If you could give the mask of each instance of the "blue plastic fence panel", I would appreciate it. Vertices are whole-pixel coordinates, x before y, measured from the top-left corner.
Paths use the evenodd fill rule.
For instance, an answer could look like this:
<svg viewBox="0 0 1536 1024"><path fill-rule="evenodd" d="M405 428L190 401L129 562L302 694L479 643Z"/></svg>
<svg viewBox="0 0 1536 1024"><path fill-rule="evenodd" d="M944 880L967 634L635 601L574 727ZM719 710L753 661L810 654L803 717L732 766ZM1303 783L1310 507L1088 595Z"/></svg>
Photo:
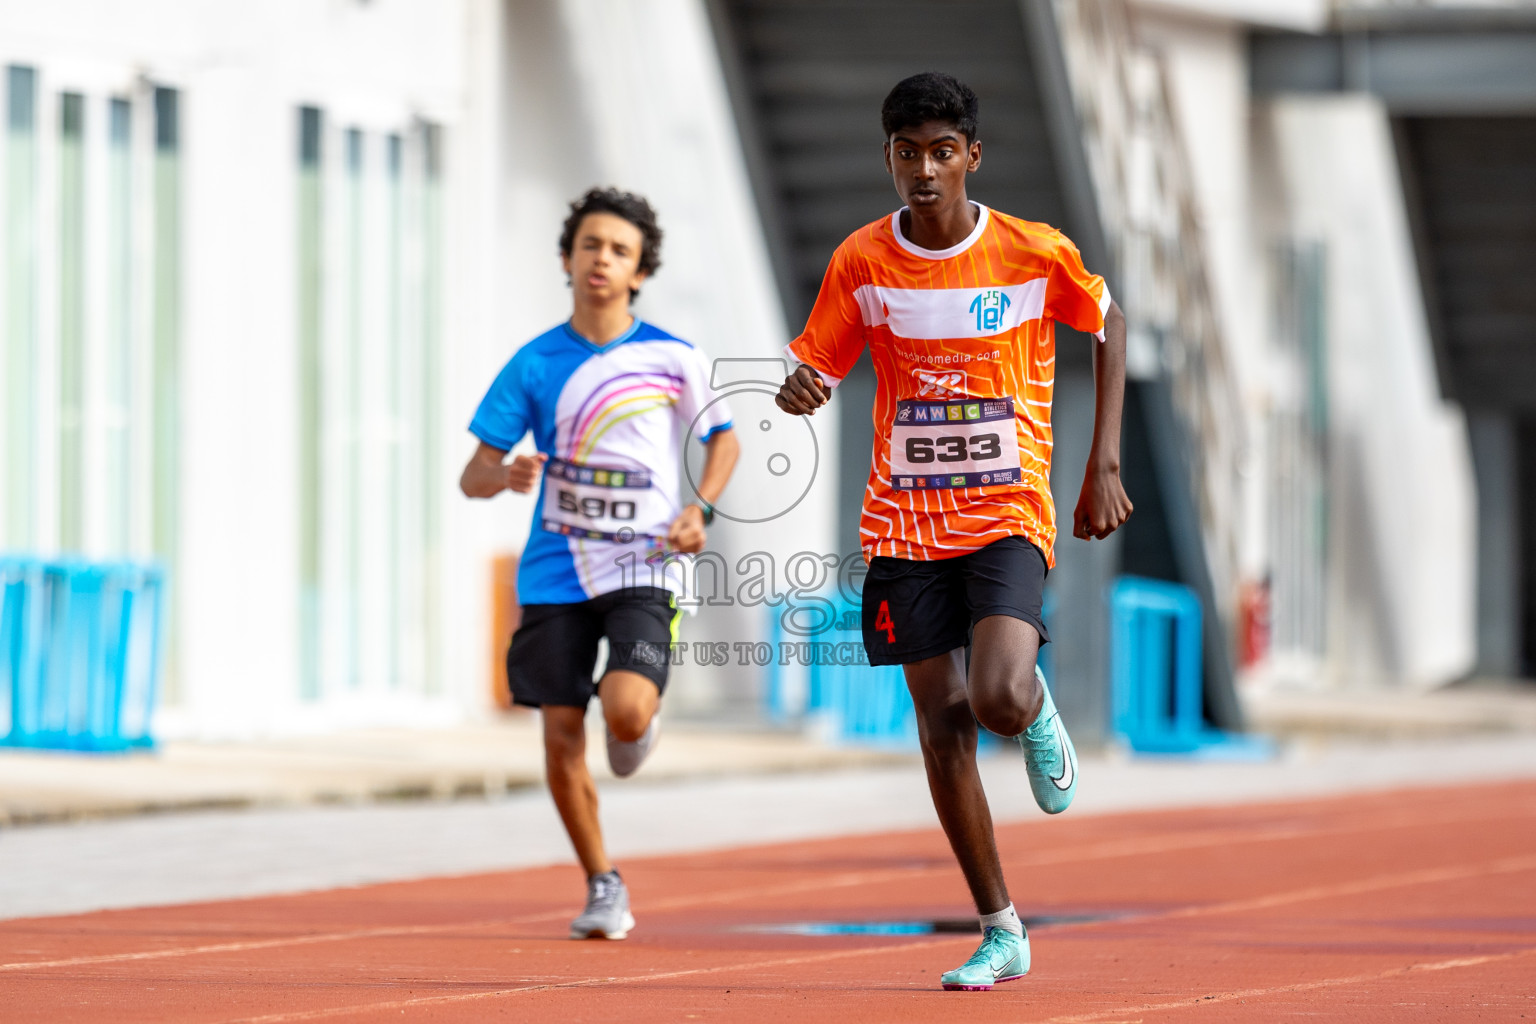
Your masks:
<svg viewBox="0 0 1536 1024"><path fill-rule="evenodd" d="M776 657L769 667L764 702L768 718L782 722L801 712L831 717L835 738L848 743L916 749L918 738L915 712L900 666L840 665L813 659L805 668L807 689L803 708L789 708L784 683L785 667L779 663L780 643L788 641L855 643L862 653L862 639L856 632L850 639L846 632L827 633L826 637L786 637L779 609L770 608L768 632ZM835 621L857 621L858 606L835 600Z"/></svg>
<svg viewBox="0 0 1536 1024"><path fill-rule="evenodd" d="M1112 586L1111 597L1113 727L1138 750L1186 744L1196 739L1203 729L1201 654L1201 607L1190 588L1158 580L1124 576Z"/></svg>
<svg viewBox="0 0 1536 1024"><path fill-rule="evenodd" d="M1110 590L1112 730L1134 750L1143 753L1192 754L1238 757L1268 756L1272 747L1264 738L1239 736L1211 728L1204 722L1202 661L1203 647L1201 604L1191 588L1165 581L1128 576L1117 579Z"/></svg>
<svg viewBox="0 0 1536 1024"><path fill-rule="evenodd" d="M152 745L150 723L156 701L161 664L164 575L157 567L130 564L0 557L0 745L91 751L118 751Z"/></svg>
<svg viewBox="0 0 1536 1024"><path fill-rule="evenodd" d="M770 623L767 631L777 657L769 666L763 705L769 719L783 723L801 713L818 714L831 718L835 738L848 743L916 750L919 742L916 714L901 666L840 665L815 662L806 667L807 690L803 707L790 708L784 683L785 670L777 658L781 642L801 638L786 637L779 610L769 609ZM858 622L859 606L834 600L836 622ZM839 643L853 642L862 653L862 635L841 630L835 634ZM983 730L979 742L990 747L997 739ZM1049 662L1042 656L1042 667L1049 673Z"/></svg>
<svg viewBox="0 0 1536 1024"><path fill-rule="evenodd" d="M835 697L823 709L836 712L840 719L842 737L853 742L916 748L918 739L915 711L900 666L836 665L814 665L812 669L813 680L820 679L822 689Z"/></svg>

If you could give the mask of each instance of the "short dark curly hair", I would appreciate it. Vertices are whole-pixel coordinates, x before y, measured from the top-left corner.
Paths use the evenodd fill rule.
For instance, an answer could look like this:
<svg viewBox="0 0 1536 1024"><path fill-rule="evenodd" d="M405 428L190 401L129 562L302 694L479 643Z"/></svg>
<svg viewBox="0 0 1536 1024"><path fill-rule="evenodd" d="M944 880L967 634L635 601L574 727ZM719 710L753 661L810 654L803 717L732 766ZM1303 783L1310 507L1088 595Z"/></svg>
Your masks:
<svg viewBox="0 0 1536 1024"><path fill-rule="evenodd" d="M657 222L655 211L643 197L611 187L604 189L594 187L570 205L570 213L564 223L559 243L561 256L570 257L581 221L587 216L596 213L610 213L625 219L639 229L642 235L642 244L638 269L651 276L661 267L660 250L663 234ZM632 298L639 296L639 289L634 287L631 291Z"/></svg>
<svg viewBox="0 0 1536 1024"><path fill-rule="evenodd" d="M952 122L967 139L967 143L974 143L978 137L979 100L974 91L953 76L937 72L925 72L905 78L893 88L884 100L881 111L882 127L887 138L899 131L916 127L932 121Z"/></svg>

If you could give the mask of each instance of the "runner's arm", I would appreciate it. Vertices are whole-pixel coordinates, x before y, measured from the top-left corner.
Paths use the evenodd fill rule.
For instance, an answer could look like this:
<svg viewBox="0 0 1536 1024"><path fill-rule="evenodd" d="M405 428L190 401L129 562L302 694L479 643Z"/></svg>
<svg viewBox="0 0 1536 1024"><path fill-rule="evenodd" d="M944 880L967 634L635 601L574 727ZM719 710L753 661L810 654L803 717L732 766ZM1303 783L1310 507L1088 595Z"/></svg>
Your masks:
<svg viewBox="0 0 1536 1024"><path fill-rule="evenodd" d="M706 456L700 482L696 490L697 497L712 506L716 503L727 484L739 456L740 445L733 428L727 427L716 431L706 444Z"/></svg>
<svg viewBox="0 0 1536 1024"><path fill-rule="evenodd" d="M1104 315L1104 341L1093 345L1093 364L1095 383L1095 423L1092 445L1078 502L1073 516L1073 535L1081 539L1103 539L1125 522L1134 510L1120 479L1120 441L1125 378L1126 342L1126 321L1118 305L1111 301Z"/></svg>
<svg viewBox="0 0 1536 1024"><path fill-rule="evenodd" d="M507 489L527 494L537 483L547 456L542 453L516 456L511 463L503 463L507 452L481 441L465 467L460 480L461 489L466 496L474 498L490 498Z"/></svg>
<svg viewBox="0 0 1536 1024"><path fill-rule="evenodd" d="M831 392L852 369L866 346L866 325L863 309L856 297L859 289L868 280L867 261L857 252L851 237L835 250L824 274L818 294L803 331L786 346L785 352L799 364L785 380L774 400L781 410L792 415L811 415L830 400Z"/></svg>
<svg viewBox="0 0 1536 1024"><path fill-rule="evenodd" d="M706 443L705 463L696 493L700 501L712 506L717 502L727 483L739 456L740 446L733 429L727 427L716 431ZM702 550L706 537L703 507L697 503L687 504L671 525L668 534L668 545L675 550L692 553Z"/></svg>

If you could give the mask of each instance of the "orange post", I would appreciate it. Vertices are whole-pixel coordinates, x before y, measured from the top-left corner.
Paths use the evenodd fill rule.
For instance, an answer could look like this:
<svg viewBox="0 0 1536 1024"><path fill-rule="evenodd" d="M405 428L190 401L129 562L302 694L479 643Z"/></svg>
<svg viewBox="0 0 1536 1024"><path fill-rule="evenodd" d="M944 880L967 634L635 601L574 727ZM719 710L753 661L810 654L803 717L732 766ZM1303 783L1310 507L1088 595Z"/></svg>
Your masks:
<svg viewBox="0 0 1536 1024"><path fill-rule="evenodd" d="M491 594L490 681L492 698L496 706L504 710L513 709L506 670L506 656L511 637L520 622L521 612L516 589L517 555L505 553L492 557L490 574Z"/></svg>

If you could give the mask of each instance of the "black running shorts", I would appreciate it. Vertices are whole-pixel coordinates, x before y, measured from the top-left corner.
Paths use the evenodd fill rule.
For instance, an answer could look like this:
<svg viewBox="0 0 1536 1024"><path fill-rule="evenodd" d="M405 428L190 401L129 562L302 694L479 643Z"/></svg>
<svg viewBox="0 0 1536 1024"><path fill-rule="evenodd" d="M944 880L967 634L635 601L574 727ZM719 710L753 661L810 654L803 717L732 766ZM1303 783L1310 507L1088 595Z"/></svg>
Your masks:
<svg viewBox="0 0 1536 1024"><path fill-rule="evenodd" d="M1039 632L1042 644L1050 640L1041 617L1046 561L1039 549L1022 537L1012 535L961 557L929 561L916 561L879 556L870 561L862 595L862 631L871 665L908 664L968 646L973 624L986 616L1003 615L1025 620Z"/></svg>
<svg viewBox="0 0 1536 1024"><path fill-rule="evenodd" d="M585 708L597 691L597 681L593 679L600 638L607 636L610 650L605 672L617 669L633 671L650 678L663 693L668 679L670 645L675 639L675 625L681 614L670 592L654 586L621 589L582 602L523 606L521 624L513 636L507 657L507 671L514 703L526 706L556 705Z"/></svg>

